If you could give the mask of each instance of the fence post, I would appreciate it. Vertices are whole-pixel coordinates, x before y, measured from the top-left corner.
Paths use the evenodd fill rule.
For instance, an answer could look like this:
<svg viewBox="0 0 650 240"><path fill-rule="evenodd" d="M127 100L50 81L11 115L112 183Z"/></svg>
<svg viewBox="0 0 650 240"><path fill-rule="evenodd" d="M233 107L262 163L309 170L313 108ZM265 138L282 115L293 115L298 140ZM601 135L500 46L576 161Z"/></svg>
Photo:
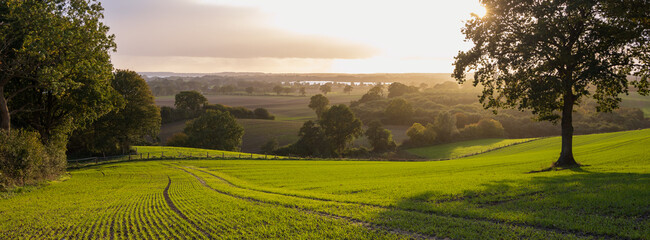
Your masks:
<svg viewBox="0 0 650 240"><path fill-rule="evenodd" d="M226 153L222 152L222 159L225 159L225 154Z"/></svg>
<svg viewBox="0 0 650 240"><path fill-rule="evenodd" d="M251 153L251 159L253 159L253 153Z"/></svg>
<svg viewBox="0 0 650 240"><path fill-rule="evenodd" d="M238 158L241 159L241 154L239 154Z"/></svg>
<svg viewBox="0 0 650 240"><path fill-rule="evenodd" d="M143 154L141 152L140 154L140 160L144 159L143 158Z"/></svg>
<svg viewBox="0 0 650 240"><path fill-rule="evenodd" d="M209 152L206 152L206 158L209 158Z"/></svg>
<svg viewBox="0 0 650 240"><path fill-rule="evenodd" d="M161 152L161 159L164 158L164 152Z"/></svg>
<svg viewBox="0 0 650 240"><path fill-rule="evenodd" d="M147 153L147 159L150 159L150 153Z"/></svg>
<svg viewBox="0 0 650 240"><path fill-rule="evenodd" d="M128 157L129 162L131 159L131 154L129 152Z"/></svg>

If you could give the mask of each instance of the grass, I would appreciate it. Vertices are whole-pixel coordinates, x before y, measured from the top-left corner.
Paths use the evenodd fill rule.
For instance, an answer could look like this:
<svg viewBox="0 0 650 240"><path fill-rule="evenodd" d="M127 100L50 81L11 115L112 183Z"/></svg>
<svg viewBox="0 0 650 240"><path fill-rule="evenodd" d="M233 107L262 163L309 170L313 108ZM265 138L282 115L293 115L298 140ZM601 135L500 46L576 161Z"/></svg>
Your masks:
<svg viewBox="0 0 650 240"><path fill-rule="evenodd" d="M576 159L586 165L580 168L536 173L528 173L549 166L559 155L560 139L556 137L527 142L468 157L448 161L414 162L254 160L177 160L134 162L96 166L72 171L68 180L0 200L0 238L288 238L301 239L330 238L343 239L419 238L486 239L650 239L650 148L650 129L603 134L576 136L574 142Z"/></svg>
<svg viewBox="0 0 650 240"><path fill-rule="evenodd" d="M181 147L155 146L134 146L133 149L137 151L136 157L142 154L146 157L157 158L167 157L186 158L192 157L203 158L215 157L218 158L252 158L256 159L275 158L284 158L284 157L260 154L256 154L228 151Z"/></svg>
<svg viewBox="0 0 650 240"><path fill-rule="evenodd" d="M418 156L429 159L451 159L485 152L500 148L506 147L514 144L518 144L533 140L535 139L480 139L478 140L472 140L439 145L409 149L405 151Z"/></svg>

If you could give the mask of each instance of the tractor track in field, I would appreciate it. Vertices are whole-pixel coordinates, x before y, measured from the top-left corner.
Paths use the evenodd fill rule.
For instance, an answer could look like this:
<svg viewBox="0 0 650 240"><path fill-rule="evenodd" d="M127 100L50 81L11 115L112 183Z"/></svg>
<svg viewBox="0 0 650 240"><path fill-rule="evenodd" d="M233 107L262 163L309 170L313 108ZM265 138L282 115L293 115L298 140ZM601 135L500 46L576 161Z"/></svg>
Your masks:
<svg viewBox="0 0 650 240"><path fill-rule="evenodd" d="M429 214L444 217L454 218L471 221L479 221L497 224L515 226L525 228L530 228L542 231L552 232L564 235L569 234L585 238L608 239L633 239L628 237L605 234L592 233L552 227L512 222L488 218L476 217L471 217L455 214L451 214L441 213L437 211L425 210L407 209L389 206L386 206L375 204L343 201L337 200L303 196L296 195L248 188L237 185L215 174L196 167L188 167L190 168L207 174L216 178L230 186L241 189L283 196L293 197L311 200L327 202L333 202L347 204L351 204L379 208L389 210L395 210L414 213ZM196 175L184 169L178 168L196 177ZM215 189L212 189L216 191L223 192ZM229 195L229 193L224 193ZM261 200L253 199L259 201Z"/></svg>
<svg viewBox="0 0 650 240"><path fill-rule="evenodd" d="M170 196L169 195L168 191L172 181L170 177L168 175L168 183L163 192L164 197L167 204L170 208L173 211L181 218L192 225L194 228L198 230L209 239L213 239L211 235L207 233L204 229L200 228L196 223L191 220L182 212L175 205L172 201Z"/></svg>
<svg viewBox="0 0 650 240"><path fill-rule="evenodd" d="M345 220L355 225L359 225L368 229L376 231L381 230L391 233L401 235L405 235L413 239L429 239L433 240L444 239L450 239L448 238L441 238L414 232L391 228L349 217L337 215L325 212L317 211L312 210L295 206L290 206L277 203L269 202L254 198L237 195L216 189L208 185L205 180L191 172L179 167L174 167L189 174L199 181L203 186L211 190L220 194L247 201L256 203L267 204L288 208L311 214L334 219Z"/></svg>

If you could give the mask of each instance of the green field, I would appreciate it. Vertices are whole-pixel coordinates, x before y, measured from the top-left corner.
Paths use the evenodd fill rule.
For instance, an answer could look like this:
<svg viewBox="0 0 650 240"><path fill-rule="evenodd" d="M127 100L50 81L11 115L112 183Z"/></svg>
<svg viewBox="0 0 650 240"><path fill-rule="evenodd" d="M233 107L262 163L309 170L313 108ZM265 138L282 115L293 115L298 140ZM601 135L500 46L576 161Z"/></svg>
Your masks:
<svg viewBox="0 0 650 240"><path fill-rule="evenodd" d="M561 140L557 137L541 139L508 147L469 157L446 161L418 162L252 160L176 160L131 162L94 166L71 171L67 180L19 193L5 193L0 203L0 239L15 238L87 238L91 239L154 238L264 238L325 239L440 238L463 239L650 239L650 148L650 129L603 134L576 136L574 144L577 160L586 166L577 169L530 173L548 166L559 154Z"/></svg>
<svg viewBox="0 0 650 240"><path fill-rule="evenodd" d="M478 140L474 140L451 143L432 146L408 149L406 151L417 156L429 159L450 159L462 157L485 152L517 144L534 140L535 139L482 139Z"/></svg>

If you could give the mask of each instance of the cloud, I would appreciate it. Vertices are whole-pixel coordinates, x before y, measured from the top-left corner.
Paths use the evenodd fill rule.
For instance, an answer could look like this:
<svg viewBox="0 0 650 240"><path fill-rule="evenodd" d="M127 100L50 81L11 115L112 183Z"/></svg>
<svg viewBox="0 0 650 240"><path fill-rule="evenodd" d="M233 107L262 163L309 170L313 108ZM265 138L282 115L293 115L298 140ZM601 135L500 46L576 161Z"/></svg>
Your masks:
<svg viewBox="0 0 650 240"><path fill-rule="evenodd" d="M118 55L161 57L165 56L229 58L297 58L330 59L353 59L368 58L376 55L376 50L368 46L330 37L295 33L275 28L269 25L269 17L255 8L224 6L209 4L202 4L194 1L182 0L111 0L103 3L105 10L105 22L116 36L118 45Z"/></svg>

